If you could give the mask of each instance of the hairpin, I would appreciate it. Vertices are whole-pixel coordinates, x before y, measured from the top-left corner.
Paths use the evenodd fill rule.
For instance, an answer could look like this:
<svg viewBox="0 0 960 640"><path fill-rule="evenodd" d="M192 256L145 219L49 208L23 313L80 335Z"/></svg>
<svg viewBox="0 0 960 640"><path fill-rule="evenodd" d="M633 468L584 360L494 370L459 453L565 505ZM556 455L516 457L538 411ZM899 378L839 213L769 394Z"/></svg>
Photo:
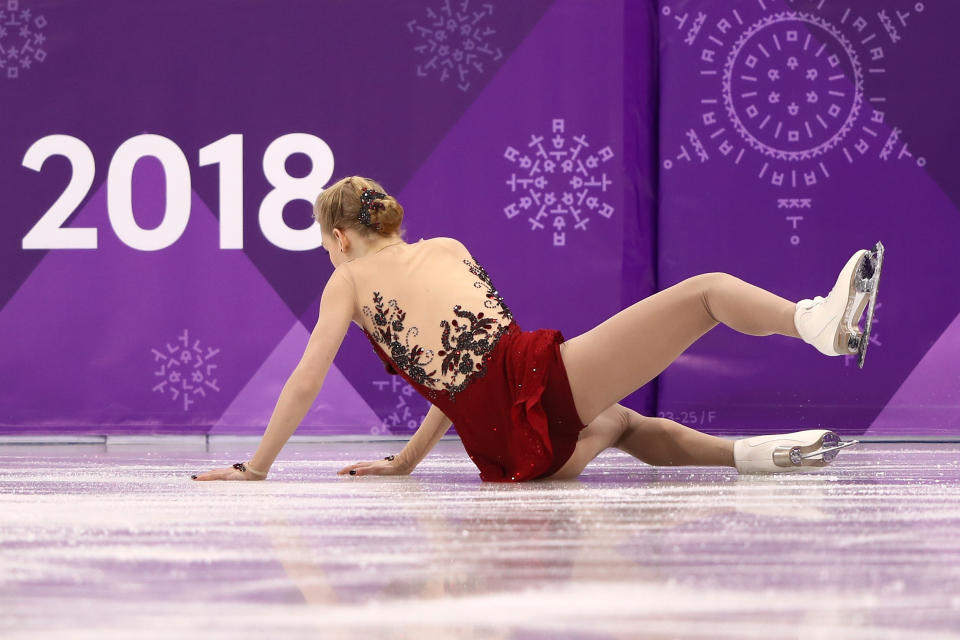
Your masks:
<svg viewBox="0 0 960 640"><path fill-rule="evenodd" d="M359 210L358 219L366 226L371 226L370 219L370 210L375 210L384 209L384 204L374 201L386 198L386 194L368 188L363 190L360 197L362 203ZM378 231L380 228L380 224L377 222L375 226Z"/></svg>

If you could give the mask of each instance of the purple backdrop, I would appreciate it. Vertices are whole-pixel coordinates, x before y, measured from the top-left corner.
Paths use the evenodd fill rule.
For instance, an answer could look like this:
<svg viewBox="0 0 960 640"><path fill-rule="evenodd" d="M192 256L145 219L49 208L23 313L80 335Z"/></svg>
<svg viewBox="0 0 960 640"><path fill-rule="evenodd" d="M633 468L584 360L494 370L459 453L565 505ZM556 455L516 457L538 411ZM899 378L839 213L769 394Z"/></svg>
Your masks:
<svg viewBox="0 0 960 640"><path fill-rule="evenodd" d="M524 329L558 328L571 338L654 290L654 84L656 11L652 4L576 0L377 2L170 2L149 4L4 0L0 5L0 190L3 194L2 369L2 430L37 433L261 433L315 322L320 293L332 269L323 251L297 250L284 236L309 226L311 201L327 182L355 173L377 177L405 205L408 240L447 234L461 239L486 266ZM360 331L351 327L316 403L298 433L406 434L418 426L429 405L398 377L387 376ZM624 402L645 413L654 411L652 384ZM79 235L63 236L61 224Z"/></svg>
<svg viewBox="0 0 960 640"><path fill-rule="evenodd" d="M847 256L882 239L888 250L872 345L862 372L851 359L825 358L806 344L779 336L756 339L719 326L625 404L716 433L749 433L826 426L848 434L953 435L960 420L960 288L949 255L960 233L960 178L952 152L960 136L953 113L960 103L957 48L950 45L960 6L892 0L777 1L481 0L153 3L3 0L0 4L0 179L2 239L0 431L16 433L262 433L283 384L305 348L330 265L322 251L310 250L310 201L330 180L356 173L377 177L406 207L407 240L448 234L461 239L486 266L524 329L559 327L569 339L654 291L700 272L726 271L794 300L826 294ZM429 405L398 377L386 375L361 332L353 326L300 433L410 434Z"/></svg>
<svg viewBox="0 0 960 640"><path fill-rule="evenodd" d="M960 287L952 254L960 232L960 175L950 149L960 138L954 113L960 100L956 71L960 56L952 41L960 13L959 4L869 0L850 2L752 0L719 4L705 1L660 3L660 154L658 220L658 287L665 287L701 271L726 271L793 300L827 294L849 255L882 240L887 253L865 368L859 371L854 358L825 358L803 342L779 336L756 339L719 327L695 345L659 378L659 413L706 426L711 432L754 433L785 429L828 427L850 434L893 435L956 435L960 420L960 320Z"/></svg>

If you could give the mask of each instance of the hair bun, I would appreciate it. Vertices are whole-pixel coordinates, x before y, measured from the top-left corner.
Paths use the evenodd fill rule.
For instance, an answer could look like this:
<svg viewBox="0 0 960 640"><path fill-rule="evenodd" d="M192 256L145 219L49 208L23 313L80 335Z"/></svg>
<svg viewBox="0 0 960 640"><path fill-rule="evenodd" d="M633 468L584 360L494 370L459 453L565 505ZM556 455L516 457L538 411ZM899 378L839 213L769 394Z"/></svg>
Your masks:
<svg viewBox="0 0 960 640"><path fill-rule="evenodd" d="M378 232L382 235L391 235L395 233L401 225L404 213L402 206L391 196L375 201L379 206L375 207L371 205L370 217L371 223L371 227L375 229L379 228Z"/></svg>
<svg viewBox="0 0 960 640"><path fill-rule="evenodd" d="M396 199L388 194L379 183L371 179L358 176L349 176L338 181L321 192L314 205L314 217L327 234L336 228L342 229L352 228L366 235L375 233L384 236L388 236L398 233L403 237L404 231L401 227L404 214L403 208Z"/></svg>

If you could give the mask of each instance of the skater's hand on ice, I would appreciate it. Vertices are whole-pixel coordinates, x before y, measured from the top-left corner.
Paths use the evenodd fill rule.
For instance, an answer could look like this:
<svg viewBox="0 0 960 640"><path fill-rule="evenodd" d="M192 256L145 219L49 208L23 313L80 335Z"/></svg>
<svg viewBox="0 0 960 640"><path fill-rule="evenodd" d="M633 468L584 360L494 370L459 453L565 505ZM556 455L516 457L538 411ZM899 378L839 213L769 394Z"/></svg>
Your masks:
<svg viewBox="0 0 960 640"><path fill-rule="evenodd" d="M264 480L264 477L259 477L249 471L241 471L232 467L214 469L191 477L196 480Z"/></svg>
<svg viewBox="0 0 960 640"><path fill-rule="evenodd" d="M395 460L383 460L356 463L343 468L338 473L338 475L403 475L406 473L397 465Z"/></svg>

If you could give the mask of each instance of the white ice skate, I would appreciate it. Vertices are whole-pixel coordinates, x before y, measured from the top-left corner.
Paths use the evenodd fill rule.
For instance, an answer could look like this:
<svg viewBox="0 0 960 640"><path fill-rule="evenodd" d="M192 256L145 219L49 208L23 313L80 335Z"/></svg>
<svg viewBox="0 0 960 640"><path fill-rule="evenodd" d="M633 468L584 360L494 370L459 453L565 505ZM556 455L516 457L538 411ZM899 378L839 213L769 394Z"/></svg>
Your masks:
<svg viewBox="0 0 960 640"><path fill-rule="evenodd" d="M884 246L879 241L872 250L858 250L848 261L840 273L835 285L826 298L819 296L798 301L795 313L795 326L802 339L823 353L830 356L858 354L858 366L862 368L869 339L884 253ZM865 330L861 333L859 329L859 322L865 308L868 304Z"/></svg>
<svg viewBox="0 0 960 640"><path fill-rule="evenodd" d="M857 443L859 441L841 441L837 434L829 430L807 430L798 432L776 435L758 436L734 441L734 453L735 465L739 473L770 473L800 471L816 471L832 462L839 450Z"/></svg>

